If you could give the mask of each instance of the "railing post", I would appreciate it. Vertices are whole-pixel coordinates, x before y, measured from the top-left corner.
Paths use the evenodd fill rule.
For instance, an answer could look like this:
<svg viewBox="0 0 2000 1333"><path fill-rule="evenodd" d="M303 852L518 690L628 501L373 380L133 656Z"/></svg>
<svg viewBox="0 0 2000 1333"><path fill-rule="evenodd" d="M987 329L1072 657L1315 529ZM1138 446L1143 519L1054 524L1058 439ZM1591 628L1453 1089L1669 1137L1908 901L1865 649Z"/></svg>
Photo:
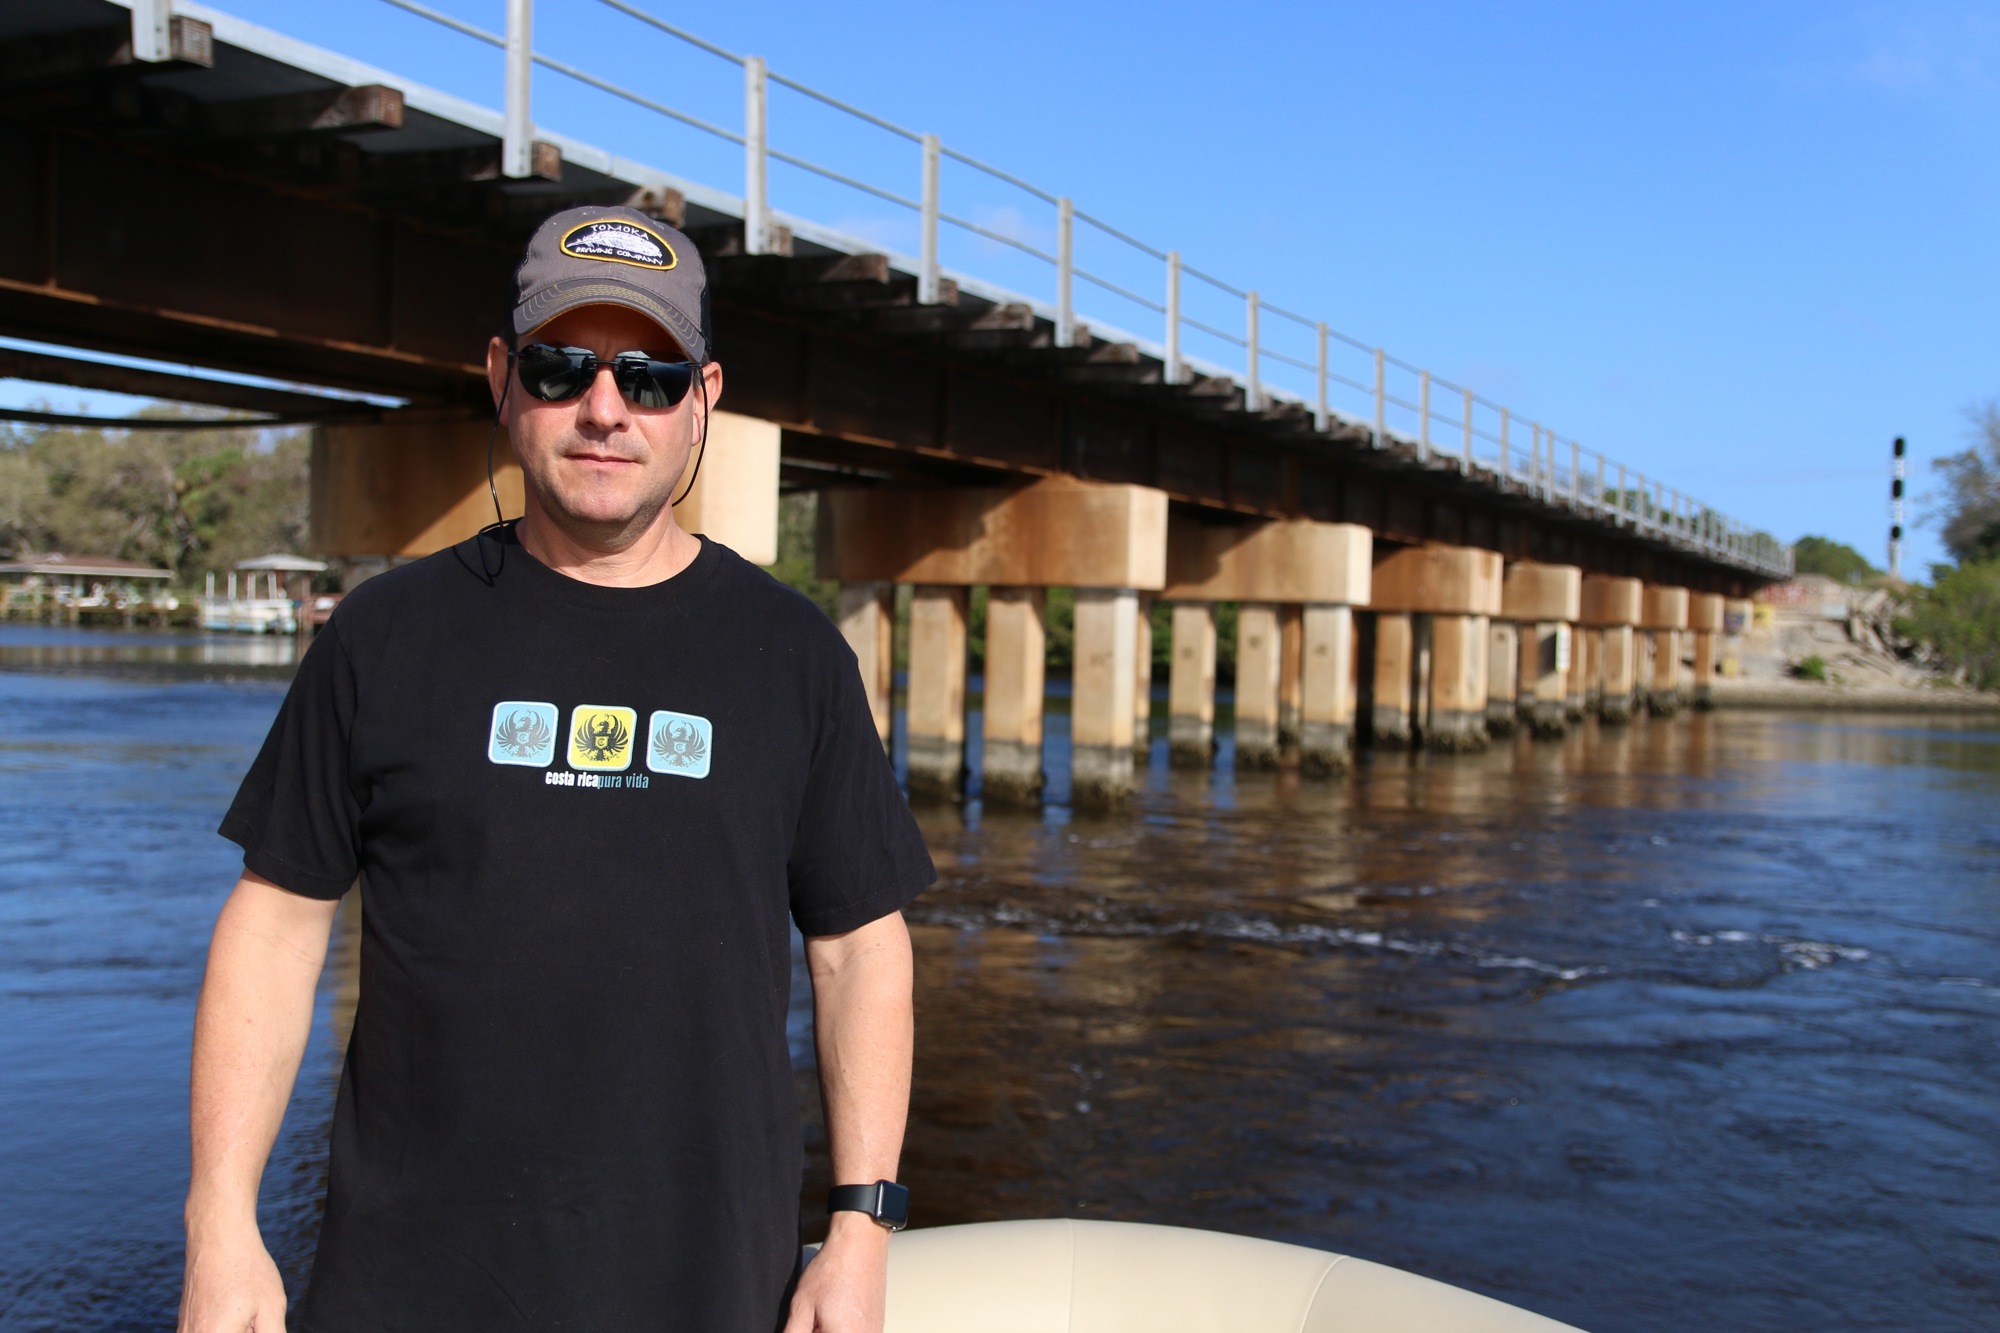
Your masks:
<svg viewBox="0 0 2000 1333"><path fill-rule="evenodd" d="M1531 422L1531 456L1528 479L1530 493L1539 497L1542 493L1542 429L1538 422Z"/></svg>
<svg viewBox="0 0 2000 1333"><path fill-rule="evenodd" d="M1260 374L1260 349L1259 326L1260 305L1258 293L1253 290L1246 295L1246 360L1247 384L1245 407L1247 411L1256 412L1263 409Z"/></svg>
<svg viewBox="0 0 2000 1333"><path fill-rule="evenodd" d="M1075 346L1076 332L1072 300L1073 244L1073 202L1066 196L1058 199L1057 276L1057 314L1055 341L1058 348Z"/></svg>
<svg viewBox="0 0 2000 1333"><path fill-rule="evenodd" d="M930 305L940 303L942 290L938 245L938 232L940 205L940 141L936 134L924 134L922 140L920 269L918 277L918 300L920 304Z"/></svg>
<svg viewBox="0 0 2000 1333"><path fill-rule="evenodd" d="M1474 464L1474 395L1472 389L1468 388L1464 392L1464 407L1463 472L1469 476Z"/></svg>
<svg viewBox="0 0 2000 1333"><path fill-rule="evenodd" d="M1498 465L1499 475L1503 482L1510 479L1509 439L1511 414L1509 409L1503 406L1500 410L1500 420Z"/></svg>
<svg viewBox="0 0 2000 1333"><path fill-rule="evenodd" d="M1172 251L1167 256L1166 320L1165 339L1166 354L1165 377L1167 384L1178 384L1184 381L1184 370L1181 354L1181 259L1179 251Z"/></svg>
<svg viewBox="0 0 2000 1333"><path fill-rule="evenodd" d="M1665 489L1663 481L1655 480L1653 484L1654 492L1654 511L1656 518L1656 529L1661 535L1665 535L1668 530L1665 520Z"/></svg>
<svg viewBox="0 0 2000 1333"><path fill-rule="evenodd" d="M1431 451L1430 430L1430 399L1431 377L1429 370L1420 371L1418 452L1419 460L1425 462L1429 460Z"/></svg>
<svg viewBox="0 0 2000 1333"><path fill-rule="evenodd" d="M1386 434L1386 394L1385 390L1386 354L1383 348L1377 347L1374 354L1374 411L1373 444L1376 449L1386 449L1388 445Z"/></svg>
<svg viewBox="0 0 2000 1333"><path fill-rule="evenodd" d="M530 104L532 69L532 22L533 0L507 0L504 63L503 137L501 171L506 178L524 178L532 175L533 131Z"/></svg>
<svg viewBox="0 0 2000 1333"><path fill-rule="evenodd" d="M1605 495L1606 461L1601 452L1596 454L1596 476L1595 501L1597 510L1601 513L1609 507Z"/></svg>
<svg viewBox="0 0 2000 1333"><path fill-rule="evenodd" d="M1623 516L1631 507L1627 479L1627 471L1625 465L1621 463L1618 468L1618 477L1619 481L1618 492L1619 496L1618 507L1620 513L1619 526L1631 526Z"/></svg>
<svg viewBox="0 0 2000 1333"><path fill-rule="evenodd" d="M745 253L753 255L766 254L769 242L769 207L767 181L768 151L766 65L762 57L750 56L744 61L746 106L745 123L745 169L744 216Z"/></svg>
<svg viewBox="0 0 2000 1333"><path fill-rule="evenodd" d="M1317 388L1315 412L1315 428L1322 433L1330 428L1330 410L1328 398L1328 327L1323 321L1316 325L1316 342Z"/></svg>
<svg viewBox="0 0 2000 1333"><path fill-rule="evenodd" d="M135 0L131 7L132 41L132 59L136 62L156 63L171 60L171 0Z"/></svg>

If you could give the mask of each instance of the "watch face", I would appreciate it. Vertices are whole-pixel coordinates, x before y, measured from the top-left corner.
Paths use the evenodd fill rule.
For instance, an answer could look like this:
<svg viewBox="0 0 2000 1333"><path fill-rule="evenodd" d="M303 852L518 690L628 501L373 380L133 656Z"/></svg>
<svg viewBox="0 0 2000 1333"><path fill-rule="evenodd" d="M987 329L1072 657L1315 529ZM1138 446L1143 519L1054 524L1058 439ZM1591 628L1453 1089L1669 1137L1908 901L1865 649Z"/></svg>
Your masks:
<svg viewBox="0 0 2000 1333"><path fill-rule="evenodd" d="M879 1199L875 1215L878 1221L897 1228L907 1225L909 1208L909 1192L906 1187L890 1182L879 1182Z"/></svg>

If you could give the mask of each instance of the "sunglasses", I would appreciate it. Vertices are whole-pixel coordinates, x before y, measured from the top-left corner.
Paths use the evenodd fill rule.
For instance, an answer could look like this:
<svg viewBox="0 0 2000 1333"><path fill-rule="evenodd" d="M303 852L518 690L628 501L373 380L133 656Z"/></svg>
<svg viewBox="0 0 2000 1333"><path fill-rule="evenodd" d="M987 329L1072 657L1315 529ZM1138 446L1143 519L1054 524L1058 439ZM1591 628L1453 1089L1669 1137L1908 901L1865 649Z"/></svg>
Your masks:
<svg viewBox="0 0 2000 1333"><path fill-rule="evenodd" d="M587 391L604 363L589 349L536 343L510 353L520 384L532 396L547 403L572 400ZM700 370L699 364L687 361L661 361L637 350L618 353L608 363L616 386L629 402L640 408L670 408L679 404L686 396Z"/></svg>

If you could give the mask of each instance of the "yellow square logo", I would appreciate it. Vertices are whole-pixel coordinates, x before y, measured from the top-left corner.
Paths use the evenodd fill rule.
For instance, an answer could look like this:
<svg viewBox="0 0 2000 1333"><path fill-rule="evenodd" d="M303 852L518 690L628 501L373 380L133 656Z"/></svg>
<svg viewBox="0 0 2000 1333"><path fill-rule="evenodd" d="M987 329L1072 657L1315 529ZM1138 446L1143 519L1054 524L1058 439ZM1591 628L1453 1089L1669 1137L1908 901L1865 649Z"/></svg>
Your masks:
<svg viewBox="0 0 2000 1333"><path fill-rule="evenodd" d="M572 711L569 732L568 762L572 768L589 771L621 771L629 767L632 759L636 714L634 709L614 706L580 705Z"/></svg>

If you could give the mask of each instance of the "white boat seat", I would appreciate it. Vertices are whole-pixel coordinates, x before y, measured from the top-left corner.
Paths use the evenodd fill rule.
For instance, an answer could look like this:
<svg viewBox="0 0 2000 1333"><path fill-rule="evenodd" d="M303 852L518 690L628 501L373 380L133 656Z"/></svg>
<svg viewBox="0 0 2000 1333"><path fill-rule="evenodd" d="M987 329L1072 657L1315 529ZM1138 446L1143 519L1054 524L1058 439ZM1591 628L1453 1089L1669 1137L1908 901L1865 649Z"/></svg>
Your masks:
<svg viewBox="0 0 2000 1333"><path fill-rule="evenodd" d="M1050 1219L972 1224L902 1232L890 1244L886 1333L1557 1333L1570 1327L1489 1298L1369 1261L1293 1245L1206 1231L1129 1223Z"/></svg>

